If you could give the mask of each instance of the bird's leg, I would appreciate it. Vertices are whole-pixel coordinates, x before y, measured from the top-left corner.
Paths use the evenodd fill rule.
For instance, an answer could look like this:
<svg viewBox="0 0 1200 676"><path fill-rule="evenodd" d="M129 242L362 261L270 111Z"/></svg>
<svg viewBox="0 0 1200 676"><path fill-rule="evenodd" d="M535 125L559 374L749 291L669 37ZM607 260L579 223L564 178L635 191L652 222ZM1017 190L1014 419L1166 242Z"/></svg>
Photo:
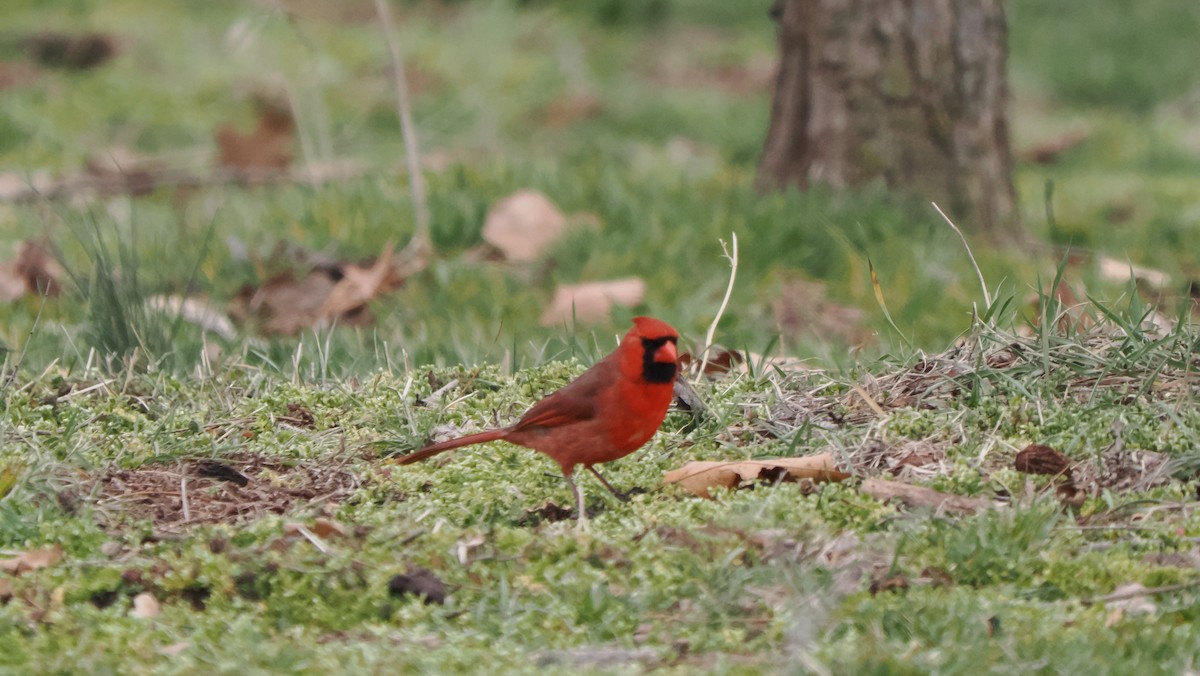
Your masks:
<svg viewBox="0 0 1200 676"><path fill-rule="evenodd" d="M576 502L578 513L577 526L577 530L584 531L588 531L588 521L585 509L584 494L582 490L578 487L569 474L563 474L564 478L572 491Z"/></svg>
<svg viewBox="0 0 1200 676"><path fill-rule="evenodd" d="M622 502L628 502L630 498L628 493L619 491L614 487L591 465L585 465L588 471L590 471L612 495Z"/></svg>

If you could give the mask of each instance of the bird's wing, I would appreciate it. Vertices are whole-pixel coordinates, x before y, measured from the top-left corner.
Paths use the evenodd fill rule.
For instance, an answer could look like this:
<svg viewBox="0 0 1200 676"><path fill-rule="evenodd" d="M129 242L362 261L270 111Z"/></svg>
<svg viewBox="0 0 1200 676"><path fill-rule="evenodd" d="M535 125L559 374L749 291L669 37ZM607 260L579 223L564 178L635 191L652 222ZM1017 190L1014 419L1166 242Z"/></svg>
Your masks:
<svg viewBox="0 0 1200 676"><path fill-rule="evenodd" d="M609 386L609 369L599 368L598 364L561 389L549 395L530 408L511 429L515 431L527 430L535 427L552 428L589 420L595 417L597 396Z"/></svg>

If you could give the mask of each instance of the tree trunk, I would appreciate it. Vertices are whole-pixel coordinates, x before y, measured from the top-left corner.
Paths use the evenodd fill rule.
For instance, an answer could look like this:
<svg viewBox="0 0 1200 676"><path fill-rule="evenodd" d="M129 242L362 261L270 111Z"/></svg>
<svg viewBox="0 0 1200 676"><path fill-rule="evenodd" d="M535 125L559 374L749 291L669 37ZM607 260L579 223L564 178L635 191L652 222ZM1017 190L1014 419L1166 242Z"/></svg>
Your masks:
<svg viewBox="0 0 1200 676"><path fill-rule="evenodd" d="M1002 0L776 0L781 57L777 78L771 124L759 167L759 188L822 183L839 188L882 179L886 185L935 201L962 226L996 233L1016 223L1006 112L1007 98L1006 79L1007 33Z"/></svg>

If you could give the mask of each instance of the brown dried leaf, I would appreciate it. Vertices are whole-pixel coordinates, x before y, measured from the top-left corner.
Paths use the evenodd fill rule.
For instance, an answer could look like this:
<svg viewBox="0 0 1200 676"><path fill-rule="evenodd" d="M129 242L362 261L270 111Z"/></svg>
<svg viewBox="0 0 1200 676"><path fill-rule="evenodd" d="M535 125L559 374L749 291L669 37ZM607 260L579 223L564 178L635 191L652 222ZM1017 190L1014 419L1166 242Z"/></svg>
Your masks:
<svg viewBox="0 0 1200 676"><path fill-rule="evenodd" d="M245 171L260 171L285 170L293 160L291 148L295 133L295 124L291 111L285 105L263 101L259 105L258 121L255 130L246 134L239 132L230 122L218 128L215 136L218 149L218 165L224 168Z"/></svg>
<svg viewBox="0 0 1200 676"><path fill-rule="evenodd" d="M1060 452L1049 446L1038 444L1029 444L1018 453L1014 461L1014 467L1018 472L1055 476L1068 474L1071 464L1069 459Z"/></svg>
<svg viewBox="0 0 1200 676"><path fill-rule="evenodd" d="M1105 280L1117 283L1124 283L1131 279L1148 291L1159 292L1165 291L1171 287L1171 278L1168 273L1158 270L1142 266L1134 265L1128 262L1106 256L1099 256L1096 261L1099 274Z"/></svg>
<svg viewBox="0 0 1200 676"><path fill-rule="evenodd" d="M810 456L757 461L753 460L724 462L718 461L693 461L679 468L667 472L664 476L664 482L678 484L694 494L704 498L712 498L709 489L714 487L737 488L744 482L763 480L772 481L796 481L802 479L817 481L843 481L852 475L837 470L831 453L821 453Z"/></svg>
<svg viewBox="0 0 1200 676"><path fill-rule="evenodd" d="M119 52L115 38L102 33L85 33L77 35L48 31L25 39L26 47L32 60L44 66L80 70L93 68L103 64Z"/></svg>
<svg viewBox="0 0 1200 676"><path fill-rule="evenodd" d="M138 594L133 598L132 603L133 608L130 614L131 617L142 619L148 619L156 617L160 611L160 604L151 592L143 592Z"/></svg>
<svg viewBox="0 0 1200 676"><path fill-rule="evenodd" d="M26 241L21 244L16 261L16 269L25 279L28 288L30 292L56 297L60 294L60 279L64 273L63 269L43 244L31 241Z"/></svg>
<svg viewBox="0 0 1200 676"><path fill-rule="evenodd" d="M858 308L838 304L828 299L824 283L805 279L793 278L781 282L778 297L771 302L774 320L782 335L789 337L809 333L824 337L832 337L853 345L861 345L873 340L873 335L865 323L866 313Z"/></svg>
<svg viewBox="0 0 1200 676"><path fill-rule="evenodd" d="M363 268L353 264L347 264L342 267L342 277L333 287L318 310L318 321L328 321L352 311L359 309L378 294L388 280L392 270L391 264L395 245L389 241L384 247L383 251L370 268Z"/></svg>
<svg viewBox="0 0 1200 676"><path fill-rule="evenodd" d="M385 291L397 287L402 281L393 265L393 245L389 242L379 257L367 267L352 263L344 263L310 255L314 269L299 279L289 271L274 276L258 288L246 287L240 292L232 312L240 317L258 316L263 322L262 328L269 333L294 334L304 329L336 320L338 324L363 325L374 320L365 303Z"/></svg>
<svg viewBox="0 0 1200 676"><path fill-rule="evenodd" d="M1067 131L1056 136L1042 141L1021 152L1022 157L1026 160L1038 164L1051 164L1057 161L1061 154L1078 146L1090 138L1092 134L1092 130L1087 128Z"/></svg>
<svg viewBox="0 0 1200 676"><path fill-rule="evenodd" d="M159 295L148 298L145 303L147 309L181 319L197 326L204 331L212 332L226 340L234 340L237 334L233 324L227 316L202 299L174 295L166 296Z"/></svg>
<svg viewBox="0 0 1200 676"><path fill-rule="evenodd" d="M28 571L54 565L60 562L63 557L63 551L60 545L55 544L45 547L26 551L13 558L0 559L0 569L15 575Z"/></svg>
<svg viewBox="0 0 1200 676"><path fill-rule="evenodd" d="M598 323L608 320L613 304L629 307L641 303L645 294L645 282L636 276L622 279L573 285L559 285L556 289L554 298L540 318L540 323L544 326L563 324L573 319L581 323Z"/></svg>
<svg viewBox="0 0 1200 676"><path fill-rule="evenodd" d="M346 528L337 521L323 517L319 517L315 519L311 531L320 538L340 537L344 537L347 532Z"/></svg>
<svg viewBox="0 0 1200 676"><path fill-rule="evenodd" d="M284 273L271 278L259 288L244 291L242 297L250 312L265 317L264 329L270 333L293 334L313 325L318 311L336 283L328 270L317 269L298 279L292 273Z"/></svg>
<svg viewBox="0 0 1200 676"><path fill-rule="evenodd" d="M884 502L895 500L914 508L929 508L935 511L971 514L989 509L991 505L987 500L943 493L929 488L893 481L869 479L863 481L860 490L871 497Z"/></svg>
<svg viewBox="0 0 1200 676"><path fill-rule="evenodd" d="M423 597L425 604L444 604L447 592L444 582L431 571L421 567L410 567L405 574L396 575L388 582L389 595L401 597L411 594Z"/></svg>
<svg viewBox="0 0 1200 676"><path fill-rule="evenodd" d="M301 404L294 402L287 403L287 416L280 418L293 425L305 429L313 429L317 426L314 414L306 407Z"/></svg>
<svg viewBox="0 0 1200 676"><path fill-rule="evenodd" d="M64 274L63 269L48 251L46 246L33 241L26 240L20 244L15 260L0 263L0 301L14 301L28 293L56 297L60 294L61 286L59 280Z"/></svg>
<svg viewBox="0 0 1200 676"><path fill-rule="evenodd" d="M36 80L39 75L39 71L33 64L26 61L0 61L0 91L10 88L29 84Z"/></svg>
<svg viewBox="0 0 1200 676"><path fill-rule="evenodd" d="M0 262L0 301L7 302L18 300L24 296L28 288L26 284L25 279L18 271L14 262Z"/></svg>
<svg viewBox="0 0 1200 676"><path fill-rule="evenodd" d="M172 657L177 656L192 646L189 642L179 642L159 649L158 653L165 656Z"/></svg>
<svg viewBox="0 0 1200 676"><path fill-rule="evenodd" d="M686 371L693 367L698 368L700 364L704 363L704 374L709 375L726 373L744 364L746 360L745 356L739 351L726 348L719 345L712 345L708 351L708 361L704 362L702 357L697 358L686 352L679 356L679 369Z"/></svg>
<svg viewBox="0 0 1200 676"><path fill-rule="evenodd" d="M561 129L569 127L580 121L597 117L604 111L604 105L602 100L592 94L577 94L573 96L557 98L543 107L540 113L542 124L548 127Z"/></svg>
<svg viewBox="0 0 1200 676"><path fill-rule="evenodd" d="M521 190L499 201L492 206L482 230L483 239L496 248L510 261L534 261L566 231L567 219L545 195L533 190Z"/></svg>

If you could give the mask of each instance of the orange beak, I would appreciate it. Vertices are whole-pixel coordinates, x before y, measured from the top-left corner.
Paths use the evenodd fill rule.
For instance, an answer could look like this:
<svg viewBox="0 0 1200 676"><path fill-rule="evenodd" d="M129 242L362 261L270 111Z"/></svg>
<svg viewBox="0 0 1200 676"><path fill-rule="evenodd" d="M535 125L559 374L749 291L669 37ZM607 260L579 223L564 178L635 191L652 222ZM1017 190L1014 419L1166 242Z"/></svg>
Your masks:
<svg viewBox="0 0 1200 676"><path fill-rule="evenodd" d="M676 345L672 342L666 342L654 352L654 361L658 363L676 363L678 359Z"/></svg>

